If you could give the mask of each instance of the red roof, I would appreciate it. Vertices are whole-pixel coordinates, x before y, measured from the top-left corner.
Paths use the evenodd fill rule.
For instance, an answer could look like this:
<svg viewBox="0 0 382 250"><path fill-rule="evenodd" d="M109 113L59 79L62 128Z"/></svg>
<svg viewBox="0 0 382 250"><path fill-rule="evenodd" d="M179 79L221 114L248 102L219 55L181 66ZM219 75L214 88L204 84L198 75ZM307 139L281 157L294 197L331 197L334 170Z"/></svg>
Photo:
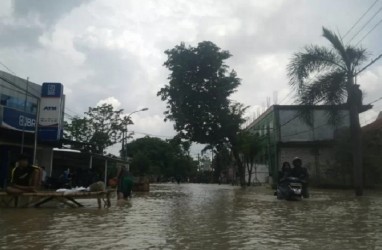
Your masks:
<svg viewBox="0 0 382 250"><path fill-rule="evenodd" d="M363 127L362 126L362 131L367 132L378 130L382 130L382 112L381 112L377 119L373 122Z"/></svg>

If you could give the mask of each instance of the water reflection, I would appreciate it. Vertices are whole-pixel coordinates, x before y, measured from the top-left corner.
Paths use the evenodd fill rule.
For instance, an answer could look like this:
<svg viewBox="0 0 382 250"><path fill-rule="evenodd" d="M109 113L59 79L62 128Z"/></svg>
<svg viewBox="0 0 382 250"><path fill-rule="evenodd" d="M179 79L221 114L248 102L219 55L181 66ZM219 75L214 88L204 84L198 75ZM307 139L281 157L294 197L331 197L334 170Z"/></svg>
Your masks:
<svg viewBox="0 0 382 250"><path fill-rule="evenodd" d="M361 198L354 198L352 191L333 191L327 190L313 191L311 200L299 202L277 201L272 194L272 190L261 187L244 190L229 186L185 184L181 185L153 185L151 193L144 195L136 195L134 199L127 204L113 207L108 210L97 210L93 201L86 201L86 207L79 209L0 209L0 249L172 249L382 249L382 202L381 193L371 193Z"/></svg>

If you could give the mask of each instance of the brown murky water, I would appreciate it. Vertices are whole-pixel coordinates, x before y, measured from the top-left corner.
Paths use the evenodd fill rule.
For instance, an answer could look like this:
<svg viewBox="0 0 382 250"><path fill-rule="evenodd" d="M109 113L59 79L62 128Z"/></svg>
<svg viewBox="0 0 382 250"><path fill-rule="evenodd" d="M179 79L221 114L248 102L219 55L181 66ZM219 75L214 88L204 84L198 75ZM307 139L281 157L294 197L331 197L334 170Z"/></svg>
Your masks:
<svg viewBox="0 0 382 250"><path fill-rule="evenodd" d="M312 191L312 198L301 202L278 201L272 194L272 190L263 187L253 188L244 191L237 187L212 185L184 184L180 185L164 184L162 185L152 185L152 191L146 195L138 195L130 202L122 206L114 206L109 209L97 210L92 200L86 200L86 208L76 209L61 208L27 209L0 209L0 249L172 249L343 249L382 249L382 197L380 192L368 192L367 196L356 199L351 191L336 191L326 190Z"/></svg>

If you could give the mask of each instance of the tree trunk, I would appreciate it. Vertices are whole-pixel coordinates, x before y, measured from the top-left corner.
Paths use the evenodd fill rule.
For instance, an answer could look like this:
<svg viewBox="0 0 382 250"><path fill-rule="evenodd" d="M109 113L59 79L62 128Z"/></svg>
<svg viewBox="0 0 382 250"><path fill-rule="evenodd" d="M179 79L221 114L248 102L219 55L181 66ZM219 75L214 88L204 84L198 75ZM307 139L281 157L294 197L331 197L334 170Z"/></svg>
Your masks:
<svg viewBox="0 0 382 250"><path fill-rule="evenodd" d="M232 146L232 152L236 162L238 169L240 184L243 188L244 187L246 186L245 173L245 168L241 159L239 155L238 151L235 146Z"/></svg>
<svg viewBox="0 0 382 250"><path fill-rule="evenodd" d="M359 119L359 104L356 99L354 91L353 92L354 86L353 77L349 77L349 84L351 88L349 95L350 96L349 101L350 130L351 131L352 143L353 165L353 172L354 184L355 192L356 196L363 196L363 173L362 150L362 136L360 124Z"/></svg>

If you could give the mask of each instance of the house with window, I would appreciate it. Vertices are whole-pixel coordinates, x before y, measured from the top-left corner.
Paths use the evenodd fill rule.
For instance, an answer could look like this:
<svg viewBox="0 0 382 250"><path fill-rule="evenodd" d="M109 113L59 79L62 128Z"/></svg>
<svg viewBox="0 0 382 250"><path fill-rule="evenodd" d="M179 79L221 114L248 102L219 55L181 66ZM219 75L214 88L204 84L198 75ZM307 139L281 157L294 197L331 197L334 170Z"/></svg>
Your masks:
<svg viewBox="0 0 382 250"><path fill-rule="evenodd" d="M0 188L5 187L11 170L14 166L17 158L20 153L24 153L30 157L30 161L40 166L45 166L49 175L51 171L53 158L53 148L56 146L61 146L62 130L64 107L64 100L63 87L61 83L44 83L40 85L25 79L16 76L0 70ZM39 116L39 121L36 120Z"/></svg>
<svg viewBox="0 0 382 250"><path fill-rule="evenodd" d="M381 186L382 182L382 128L382 112L380 112L375 121L374 121L367 125L362 127L363 143L362 141L363 149L364 178L366 185L371 186Z"/></svg>
<svg viewBox="0 0 382 250"><path fill-rule="evenodd" d="M73 171L82 172L86 171L90 169L99 175L99 180L106 180L107 175L111 173L107 168L114 168L118 164L127 164L127 162L117 158L81 152L80 151L72 152L61 148L63 144L68 144L82 146L89 143L85 142L75 142L62 139L62 122L64 111L64 104L63 86L59 83L45 83L41 85L35 83L15 76L6 72L0 71L0 189L6 187L9 179L11 169L14 167L18 156L23 152L29 156L32 163L34 154L36 147L36 159L35 163L46 168L48 176L59 177L64 170L69 168ZM37 136L35 135L37 122L39 124ZM35 121L39 113L39 122ZM44 85L46 88L44 92Z"/></svg>
<svg viewBox="0 0 382 250"><path fill-rule="evenodd" d="M261 152L257 163L266 165L269 173L269 181L273 184L277 183L279 171L283 162L292 162L295 157L301 158L304 166L308 169L310 176L310 182L314 185L337 185L339 180L336 169L337 165L333 149L334 147L336 133L342 129L349 127L349 113L346 106L328 106L324 105L316 106L282 105L274 105L269 108L246 128L249 132L258 133L263 139ZM334 108L337 109L339 119L334 126L330 121L330 117L328 112ZM311 115L311 123L309 126L301 114L302 109L309 110Z"/></svg>
<svg viewBox="0 0 382 250"><path fill-rule="evenodd" d="M2 71L0 71L0 188L5 187L9 172L12 168L18 156L22 152L33 157L34 137L34 133L36 129L36 119L38 110L38 100L41 94L41 85L34 83ZM51 162L51 156L53 147L39 145L37 152L37 158L39 163L48 167Z"/></svg>

